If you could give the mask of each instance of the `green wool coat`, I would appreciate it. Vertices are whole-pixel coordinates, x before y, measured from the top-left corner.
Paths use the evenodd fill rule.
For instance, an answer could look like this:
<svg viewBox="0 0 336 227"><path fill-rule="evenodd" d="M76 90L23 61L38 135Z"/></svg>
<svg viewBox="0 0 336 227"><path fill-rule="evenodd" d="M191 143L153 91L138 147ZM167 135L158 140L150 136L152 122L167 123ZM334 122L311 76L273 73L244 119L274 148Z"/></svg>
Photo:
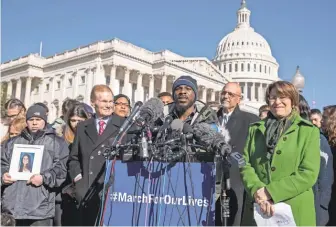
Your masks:
<svg viewBox="0 0 336 227"><path fill-rule="evenodd" d="M265 137L265 121L260 121L251 125L249 129L249 133L243 155L246 161L246 165L241 168L241 174L244 186L250 198L248 201L252 202L254 193L262 187L266 187L271 196L274 203L284 202L290 205L295 219L296 225L301 226L316 226L314 201L314 197L312 188L318 177L320 166L320 134L319 129L309 122L296 115L293 120L293 124L288 129L280 138L275 148L272 160L270 161L266 158L267 151ZM250 225L254 224L252 210L245 212L251 222L244 222Z"/></svg>

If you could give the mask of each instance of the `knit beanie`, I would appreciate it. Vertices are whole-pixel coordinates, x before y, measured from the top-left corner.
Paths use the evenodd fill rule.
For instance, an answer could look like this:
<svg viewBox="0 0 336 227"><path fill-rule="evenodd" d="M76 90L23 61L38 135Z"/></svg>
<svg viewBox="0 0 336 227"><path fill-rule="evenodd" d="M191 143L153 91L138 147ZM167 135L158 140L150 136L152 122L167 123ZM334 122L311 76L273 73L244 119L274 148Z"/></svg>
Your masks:
<svg viewBox="0 0 336 227"><path fill-rule="evenodd" d="M35 105L34 103L34 105L30 106L27 111L26 114L26 120L28 121L30 118L35 117L43 119L47 124L47 118L46 109L43 107L39 105Z"/></svg>
<svg viewBox="0 0 336 227"><path fill-rule="evenodd" d="M192 88L195 94L195 100L199 99L198 98L198 92L197 81L193 78L190 76L181 76L173 83L172 90L173 95L175 96L175 92L176 88L182 85L188 86Z"/></svg>

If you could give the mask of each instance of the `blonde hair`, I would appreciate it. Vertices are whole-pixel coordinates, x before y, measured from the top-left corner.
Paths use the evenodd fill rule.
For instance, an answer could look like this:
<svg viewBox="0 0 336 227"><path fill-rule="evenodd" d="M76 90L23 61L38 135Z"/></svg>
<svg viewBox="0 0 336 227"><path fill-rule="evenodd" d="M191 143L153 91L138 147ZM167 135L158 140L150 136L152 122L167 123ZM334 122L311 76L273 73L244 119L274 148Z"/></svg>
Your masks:
<svg viewBox="0 0 336 227"><path fill-rule="evenodd" d="M2 138L1 143L1 144L6 141L10 138L10 128L13 127L19 131L22 132L24 128L28 127L27 126L26 122L26 118L20 117L16 118L15 118L10 125L9 124L8 130L5 136Z"/></svg>
<svg viewBox="0 0 336 227"><path fill-rule="evenodd" d="M96 94L98 93L105 92L111 92L111 93L113 97L113 93L110 87L106 85L100 84L101 85L96 85L92 88L90 96L90 100L92 101L96 101L95 100L97 96Z"/></svg>

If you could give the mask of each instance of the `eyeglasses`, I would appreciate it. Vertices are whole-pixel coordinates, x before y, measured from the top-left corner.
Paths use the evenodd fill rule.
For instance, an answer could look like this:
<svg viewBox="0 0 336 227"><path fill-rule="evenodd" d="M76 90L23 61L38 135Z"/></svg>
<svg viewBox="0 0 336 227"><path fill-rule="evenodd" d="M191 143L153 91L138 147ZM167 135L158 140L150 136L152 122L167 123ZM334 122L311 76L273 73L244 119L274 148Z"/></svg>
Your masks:
<svg viewBox="0 0 336 227"><path fill-rule="evenodd" d="M228 96L232 98L233 97L238 96L236 97L241 97L241 95L234 93L226 91L222 91L221 95L224 96L227 94L228 94Z"/></svg>
<svg viewBox="0 0 336 227"><path fill-rule="evenodd" d="M118 106L128 107L129 109L130 105L126 103L116 102L115 101L115 105Z"/></svg>
<svg viewBox="0 0 336 227"><path fill-rule="evenodd" d="M274 102L278 99L282 102L287 101L285 100L289 98L284 96L276 97L278 96L273 96L268 98L269 102Z"/></svg>

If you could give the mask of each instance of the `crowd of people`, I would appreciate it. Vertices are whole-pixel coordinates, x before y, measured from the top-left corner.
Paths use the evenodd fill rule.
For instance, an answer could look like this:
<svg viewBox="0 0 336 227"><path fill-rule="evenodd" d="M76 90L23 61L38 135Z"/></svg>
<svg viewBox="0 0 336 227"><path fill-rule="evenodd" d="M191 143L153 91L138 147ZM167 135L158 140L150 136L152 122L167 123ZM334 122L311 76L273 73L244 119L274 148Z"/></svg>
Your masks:
<svg viewBox="0 0 336 227"><path fill-rule="evenodd" d="M247 165L240 168L233 163L230 167L231 188L227 193L230 199L230 210L229 225L255 225L253 214L253 204L258 204L263 213L270 216L274 214L274 204L284 202L290 205L297 225L336 225L336 187L333 183L335 170L333 166L334 155L336 151L336 105L324 107L322 112L316 109L311 110L306 100L291 83L284 81L276 81L268 87L266 93L266 105L260 107L259 116L243 111L238 107L243 97L239 83L229 82L223 88L221 94L221 107L218 111L197 100L198 94L197 81L189 76L180 76L173 84L171 92L161 92L158 96L168 109L166 114L187 123L200 123L215 124L229 130L232 152L242 153ZM48 118L49 109L44 103L35 103L27 109L19 99L9 99L5 105L5 115L1 126L3 131L1 142L1 225L23 226L36 225L50 226L101 225L97 222L104 180L105 160L102 151L109 139L114 137L125 120L129 116L132 107L129 97L123 94L114 95L112 90L107 85L94 85L90 95L91 104L83 103L70 99L64 101L62 105L62 115L51 122ZM44 149L40 173L34 174L26 181L16 180L11 177L9 171L15 144L24 144L43 145ZM221 188L216 186L216 225L222 226L220 196ZM216 164L217 179L221 179L222 171L221 163ZM208 115L198 114L205 109L209 111ZM130 140L131 135L123 139ZM195 148L193 152L201 152ZM29 157L24 163L29 163Z"/></svg>

